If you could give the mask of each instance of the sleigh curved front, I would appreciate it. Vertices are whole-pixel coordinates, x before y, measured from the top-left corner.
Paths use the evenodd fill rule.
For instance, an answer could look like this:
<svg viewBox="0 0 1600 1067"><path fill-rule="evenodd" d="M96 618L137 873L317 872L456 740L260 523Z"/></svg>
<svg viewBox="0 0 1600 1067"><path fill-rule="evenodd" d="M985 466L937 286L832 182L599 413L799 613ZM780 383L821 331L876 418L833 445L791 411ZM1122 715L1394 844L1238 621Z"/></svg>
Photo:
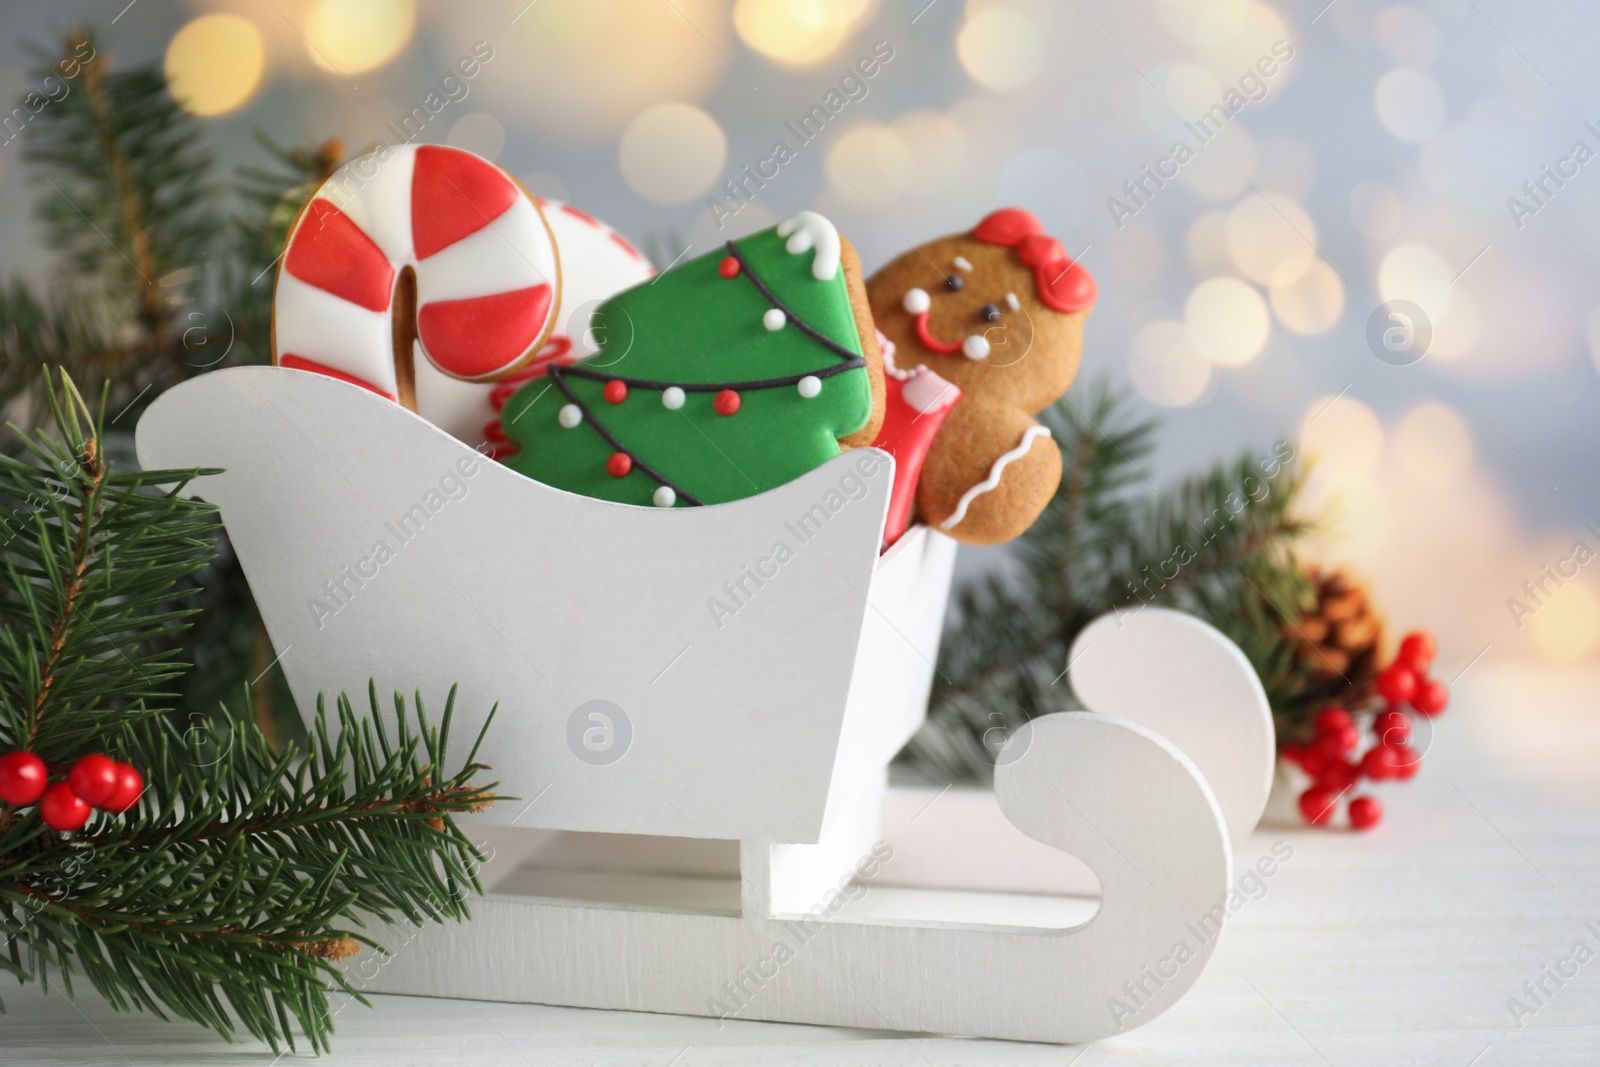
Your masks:
<svg viewBox="0 0 1600 1067"><path fill-rule="evenodd" d="M831 807L871 785L922 718L954 547L935 535L914 531L879 562L879 545L894 468L889 456L869 449L846 453L785 486L744 500L706 508L641 509L578 496L531 481L483 457L412 413L354 385L294 370L251 366L204 374L154 402L138 427L139 462L148 469L218 467L226 472L196 481L193 492L217 504L303 715L314 709L318 692L362 692L373 677L381 688L418 689L434 714L456 683L458 738L472 735L493 703L501 705L485 752L504 793L521 798L482 817L523 827L799 842L817 841ZM876 604L874 590L892 590L893 605Z"/></svg>

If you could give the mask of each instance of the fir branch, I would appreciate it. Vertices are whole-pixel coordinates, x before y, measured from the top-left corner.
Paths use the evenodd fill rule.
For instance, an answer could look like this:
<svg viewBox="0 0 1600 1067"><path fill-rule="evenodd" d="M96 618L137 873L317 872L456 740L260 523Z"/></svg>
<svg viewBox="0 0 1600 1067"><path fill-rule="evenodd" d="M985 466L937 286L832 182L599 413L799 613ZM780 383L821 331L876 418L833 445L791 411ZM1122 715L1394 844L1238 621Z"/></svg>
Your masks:
<svg viewBox="0 0 1600 1067"><path fill-rule="evenodd" d="M1236 639L1260 670L1279 670L1286 654L1283 634L1267 630L1267 613L1247 606L1271 595L1284 605L1303 603L1308 587L1292 548L1311 527L1294 509L1304 477L1289 445L1220 463L1164 492L1142 490L1149 482L1140 465L1152 452L1155 423L1133 417L1125 400L1102 382L1091 386L1082 405L1066 398L1043 416L1067 459L1057 496L1032 528L1012 545L1020 574L986 577L959 589L943 641L927 722L901 756L911 768L940 779L987 779L1000 743L1025 720L1076 705L1066 680L1068 650L1082 629L1105 612L1150 604L1190 610Z"/></svg>
<svg viewBox="0 0 1600 1067"><path fill-rule="evenodd" d="M370 714L358 715L341 695L332 714L319 705L310 740L277 753L254 723L234 720L216 741L181 728L169 713L172 683L183 673L177 640L193 613L175 603L182 585L211 559L210 506L177 494L191 472L120 473L100 448L105 402L94 413L65 377L60 392L45 389L62 440L23 437L26 459L0 456L0 504L14 504L0 560L0 751L27 746L58 774L87 751L100 751L140 768L148 788L136 807L124 815L99 814L83 832L63 835L45 828L37 807L0 808L0 931L9 939L0 970L72 994L74 976L84 976L114 1007L193 1020L228 1036L240 1029L276 1047L294 1048L296 1028L316 1050L326 1049L332 1026L326 995L333 988L359 996L337 964L371 940L366 924L464 919L482 856L454 823L454 815L480 810L498 798L479 778L478 743L458 762L448 748L454 691L437 726L430 722L418 697L411 707L396 693L392 712L381 711L375 686L369 690Z"/></svg>

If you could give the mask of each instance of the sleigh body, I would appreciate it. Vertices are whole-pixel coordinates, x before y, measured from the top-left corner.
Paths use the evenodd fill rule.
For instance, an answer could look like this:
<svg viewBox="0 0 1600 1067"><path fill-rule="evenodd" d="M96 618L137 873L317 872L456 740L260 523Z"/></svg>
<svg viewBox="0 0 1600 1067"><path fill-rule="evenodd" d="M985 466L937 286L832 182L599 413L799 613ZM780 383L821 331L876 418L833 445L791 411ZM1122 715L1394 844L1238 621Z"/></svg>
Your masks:
<svg viewBox="0 0 1600 1067"><path fill-rule="evenodd" d="M684 841L738 886L734 896L607 900L555 889L543 897L490 892L466 926L395 932L394 955L363 982L366 989L1056 1041L1090 1040L1147 1021L1175 1001L1199 974L1216 940L1191 945L1193 959L1141 994L1131 1015L1111 1005L1229 892L1232 845L1259 815L1271 766L1270 719L1248 663L1217 633L1173 612L1097 625L1072 679L1095 713L1073 712L1041 717L1005 741L994 780L1005 832L1041 851L1071 853L1093 870L1102 895L1090 921L1041 927L1002 913L996 922L887 919L833 906L839 890L893 869L895 842L884 837L886 768L926 713L956 545L922 526L879 553L894 461L876 449L849 451L790 483L742 501L700 508L637 508L573 495L514 474L382 397L328 377L275 368L240 368L204 375L158 398L138 427L139 460L148 468L224 467L193 490L218 505L300 709L314 710L318 694L400 686L436 710L457 684L456 731L469 736L499 704L483 754L508 801L474 818L511 867L554 842L588 841L592 857ZM1155 649L1167 660L1162 671L1129 669ZM1193 677L1209 692L1176 711ZM790 946L782 965L764 964L780 941Z"/></svg>

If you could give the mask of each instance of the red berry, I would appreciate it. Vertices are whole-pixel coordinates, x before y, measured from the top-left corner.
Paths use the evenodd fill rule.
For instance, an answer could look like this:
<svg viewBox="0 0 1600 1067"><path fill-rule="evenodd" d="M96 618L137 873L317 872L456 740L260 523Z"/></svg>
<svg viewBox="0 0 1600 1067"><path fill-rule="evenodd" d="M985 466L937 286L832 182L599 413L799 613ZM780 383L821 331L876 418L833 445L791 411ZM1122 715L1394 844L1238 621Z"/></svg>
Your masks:
<svg viewBox="0 0 1600 1067"><path fill-rule="evenodd" d="M79 830L87 821L92 813L91 806L75 794L68 782L58 781L48 787L40 804L40 814L46 825L54 830L63 832Z"/></svg>
<svg viewBox="0 0 1600 1067"><path fill-rule="evenodd" d="M36 754L23 751L14 751L0 757L0 799L9 805L18 806L33 804L43 795L48 784L48 774L46 766Z"/></svg>
<svg viewBox="0 0 1600 1067"><path fill-rule="evenodd" d="M1341 758L1330 762L1314 777L1315 785L1341 792L1354 785L1359 779L1361 772L1357 765Z"/></svg>
<svg viewBox="0 0 1600 1067"><path fill-rule="evenodd" d="M632 471L633 463L631 456L623 452L615 452L607 459L606 466L608 474L615 478L622 478Z"/></svg>
<svg viewBox="0 0 1600 1067"><path fill-rule="evenodd" d="M1349 821L1352 828L1356 830L1364 830L1372 828L1380 822L1383 811L1380 801L1375 797L1364 795L1352 799L1348 806Z"/></svg>
<svg viewBox="0 0 1600 1067"><path fill-rule="evenodd" d="M1319 736L1337 732L1354 725L1353 720L1348 711L1338 707L1331 707L1324 710L1316 717L1315 724L1316 730Z"/></svg>
<svg viewBox="0 0 1600 1067"><path fill-rule="evenodd" d="M1436 643L1432 635L1424 631L1418 631L1407 634L1401 641L1395 662L1408 667L1419 675L1425 675L1432 665L1437 649Z"/></svg>
<svg viewBox="0 0 1600 1067"><path fill-rule="evenodd" d="M1299 764L1309 777L1315 778L1332 761L1341 758L1338 753L1330 753L1316 745L1301 749Z"/></svg>
<svg viewBox="0 0 1600 1067"><path fill-rule="evenodd" d="M1441 713L1448 704L1449 696L1448 688L1442 681L1429 680L1420 685L1411 702L1416 711L1430 717Z"/></svg>
<svg viewBox="0 0 1600 1067"><path fill-rule="evenodd" d="M118 790L109 801L102 806L104 810L115 813L121 813L132 807L143 793L145 783L139 771L131 765L124 763L118 763Z"/></svg>
<svg viewBox="0 0 1600 1067"><path fill-rule="evenodd" d="M730 389L724 389L716 394L713 403L713 408L718 415L730 416L738 412L741 406L741 397L737 391Z"/></svg>
<svg viewBox="0 0 1600 1067"><path fill-rule="evenodd" d="M1339 796L1338 790L1320 786L1313 786L1302 793L1298 801L1299 809L1308 823L1319 826L1325 824L1332 815Z"/></svg>
<svg viewBox="0 0 1600 1067"><path fill-rule="evenodd" d="M1404 744L1391 746L1390 758L1392 777L1401 780L1407 780L1414 777L1420 767L1421 757L1411 746Z"/></svg>
<svg viewBox="0 0 1600 1067"><path fill-rule="evenodd" d="M1356 748L1360 742L1360 733L1353 724L1347 724L1335 732L1323 734L1314 745L1331 756L1340 757Z"/></svg>
<svg viewBox="0 0 1600 1067"><path fill-rule="evenodd" d="M739 274L741 267L738 259L732 256L727 256L720 261L718 269L720 275L725 279L731 279Z"/></svg>
<svg viewBox="0 0 1600 1067"><path fill-rule="evenodd" d="M628 387L624 381L614 379L607 382L603 388L602 393L605 400L614 405L622 403L628 395Z"/></svg>
<svg viewBox="0 0 1600 1067"><path fill-rule="evenodd" d="M104 754L90 754L79 759L70 770L67 782L75 796L94 807L102 807L115 795L118 785L118 763Z"/></svg>
<svg viewBox="0 0 1600 1067"><path fill-rule="evenodd" d="M1376 683L1377 690L1382 697L1392 703L1403 703L1410 702L1418 687L1417 675L1407 666L1397 663L1383 670L1378 676Z"/></svg>
<svg viewBox="0 0 1600 1067"><path fill-rule="evenodd" d="M1372 747L1363 755L1360 766L1362 774L1371 779L1377 781L1385 780L1394 776L1393 753L1389 747L1381 744Z"/></svg>
<svg viewBox="0 0 1600 1067"><path fill-rule="evenodd" d="M1391 707L1375 716L1373 724L1373 732L1380 742L1386 744L1402 744L1409 740L1412 726L1410 719L1405 713Z"/></svg>

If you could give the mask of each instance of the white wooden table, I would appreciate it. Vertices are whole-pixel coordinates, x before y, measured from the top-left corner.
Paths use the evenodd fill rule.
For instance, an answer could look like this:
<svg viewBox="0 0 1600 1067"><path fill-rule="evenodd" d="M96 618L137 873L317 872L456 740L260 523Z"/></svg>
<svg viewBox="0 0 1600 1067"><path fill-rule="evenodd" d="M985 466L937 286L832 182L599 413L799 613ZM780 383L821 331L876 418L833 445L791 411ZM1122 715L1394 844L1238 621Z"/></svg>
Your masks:
<svg viewBox="0 0 1600 1067"><path fill-rule="evenodd" d="M1380 793L1388 809L1383 827L1366 836L1265 825L1246 845L1240 862L1252 862L1281 839L1295 850L1258 897L1233 917L1212 963L1187 998L1150 1025L1089 1047L1073 1048L505 1004L378 996L372 1011L353 1004L340 1011L330 1065L712 1065L782 1064L863 1065L1047 1064L1403 1065L1478 1066L1600 1064L1600 956L1590 960L1539 1006L1522 991L1583 941L1600 954L1600 676L1478 666L1467 675L1416 780ZM88 995L77 1002L9 986L1 989L9 1014L0 1018L0 1064L269 1065L275 1056L250 1041L229 1046L199 1028L116 1014ZM1539 1009L1518 1027L1506 1003L1513 996Z"/></svg>

